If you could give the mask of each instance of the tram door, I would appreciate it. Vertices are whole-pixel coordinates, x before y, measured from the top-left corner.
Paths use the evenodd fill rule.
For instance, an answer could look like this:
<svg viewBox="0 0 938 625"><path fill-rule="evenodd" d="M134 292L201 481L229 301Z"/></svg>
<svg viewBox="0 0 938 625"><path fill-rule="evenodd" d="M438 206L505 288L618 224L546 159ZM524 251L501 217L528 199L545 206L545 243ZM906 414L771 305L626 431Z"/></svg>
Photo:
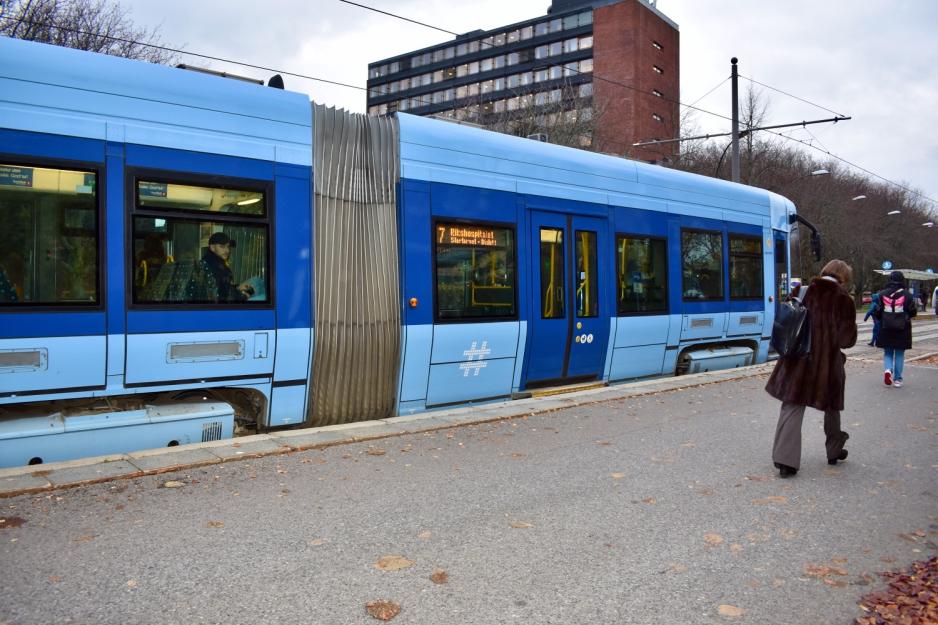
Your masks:
<svg viewBox="0 0 938 625"><path fill-rule="evenodd" d="M525 387L569 383L601 378L606 350L609 326L609 311L605 310L601 296L603 284L609 284L609 279L603 273L600 250L606 250L604 221L594 218L546 212L533 212L531 225L532 275L532 301Z"/></svg>
<svg viewBox="0 0 938 625"><path fill-rule="evenodd" d="M788 247L787 242L784 236L777 233L774 236L775 269L775 310L777 314L780 303L788 296L790 286L789 282L788 265Z"/></svg>

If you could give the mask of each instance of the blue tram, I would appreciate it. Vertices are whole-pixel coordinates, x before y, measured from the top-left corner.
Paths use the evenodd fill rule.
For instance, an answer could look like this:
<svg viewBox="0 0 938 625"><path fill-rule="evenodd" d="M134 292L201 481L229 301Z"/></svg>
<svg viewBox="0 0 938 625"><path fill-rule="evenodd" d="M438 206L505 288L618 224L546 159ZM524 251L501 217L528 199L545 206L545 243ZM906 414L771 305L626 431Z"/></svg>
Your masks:
<svg viewBox="0 0 938 625"><path fill-rule="evenodd" d="M230 78L4 38L0 40L0 467L224 438L278 427L333 424L414 413L444 406L516 397L534 388L592 381L602 383L765 362L775 305L786 284L792 203L770 192L636 162L412 116L364 117L312 104L305 95Z"/></svg>

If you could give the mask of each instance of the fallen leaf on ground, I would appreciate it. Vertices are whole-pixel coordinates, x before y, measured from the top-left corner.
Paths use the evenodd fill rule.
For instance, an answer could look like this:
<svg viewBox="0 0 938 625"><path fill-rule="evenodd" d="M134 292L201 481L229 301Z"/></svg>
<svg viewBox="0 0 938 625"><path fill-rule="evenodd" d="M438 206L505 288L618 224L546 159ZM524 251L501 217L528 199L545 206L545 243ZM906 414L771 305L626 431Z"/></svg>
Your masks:
<svg viewBox="0 0 938 625"><path fill-rule="evenodd" d="M436 584L444 584L448 582L448 574L444 571L440 569L436 569L430 577L431 581Z"/></svg>
<svg viewBox="0 0 938 625"><path fill-rule="evenodd" d="M655 505L656 503L656 499L651 497L650 497L643 499L642 502L649 505Z"/></svg>
<svg viewBox="0 0 938 625"><path fill-rule="evenodd" d="M823 565L805 564L804 567L804 574L809 577L823 578L832 575L845 576L848 574L846 570L840 567Z"/></svg>
<svg viewBox="0 0 938 625"><path fill-rule="evenodd" d="M609 441L601 440L597 440L599 441L594 441L596 445L603 446L610 446L612 443Z"/></svg>
<svg viewBox="0 0 938 625"><path fill-rule="evenodd" d="M625 473L619 472L615 472L610 474L613 479L621 479L625 477Z"/></svg>
<svg viewBox="0 0 938 625"><path fill-rule="evenodd" d="M732 543L729 548L732 553L738 553L742 551L743 550L743 546L742 545L737 543Z"/></svg>
<svg viewBox="0 0 938 625"><path fill-rule="evenodd" d="M709 546L716 546L721 544L724 542L724 538L718 534L714 533L708 533L703 537Z"/></svg>
<svg viewBox="0 0 938 625"><path fill-rule="evenodd" d="M533 524L521 521L514 521L509 525L513 528L521 529L530 528L534 527Z"/></svg>
<svg viewBox="0 0 938 625"><path fill-rule="evenodd" d="M4 529L17 528L22 526L26 521L26 520L20 517L0 517L0 530Z"/></svg>
<svg viewBox="0 0 938 625"><path fill-rule="evenodd" d="M778 531L779 535L786 540L790 540L795 538L797 534L796 530L789 528L780 528Z"/></svg>
<svg viewBox="0 0 938 625"><path fill-rule="evenodd" d="M77 538L73 539L73 543L82 543L89 542L95 539L97 537L94 535L82 535Z"/></svg>
<svg viewBox="0 0 938 625"><path fill-rule="evenodd" d="M745 476L745 480L760 482L764 481L768 481L774 479L774 476L768 475L749 475Z"/></svg>
<svg viewBox="0 0 938 625"><path fill-rule="evenodd" d="M676 573L682 573L687 571L688 567L686 565L675 563L670 566L669 571Z"/></svg>
<svg viewBox="0 0 938 625"><path fill-rule="evenodd" d="M835 587L845 587L848 585L845 581L828 578L824 578L823 581L826 584Z"/></svg>
<svg viewBox="0 0 938 625"><path fill-rule="evenodd" d="M394 618L400 613L401 609L400 605L392 601L382 599L370 602L366 604L366 610L369 615L376 619L384 621L388 621Z"/></svg>
<svg viewBox="0 0 938 625"><path fill-rule="evenodd" d="M224 521L211 520L206 522L205 527L210 528L220 528L224 527Z"/></svg>
<svg viewBox="0 0 938 625"><path fill-rule="evenodd" d="M128 580L126 584L129 589L135 589L138 587L138 583L136 580L132 579Z"/></svg>
<svg viewBox="0 0 938 625"><path fill-rule="evenodd" d="M309 541L308 540L308 544L312 546L319 546L325 543L324 539L313 539Z"/></svg>
<svg viewBox="0 0 938 625"><path fill-rule="evenodd" d="M56 575L52 575L48 577L49 582L52 583L57 583L61 581L61 577Z"/></svg>
<svg viewBox="0 0 938 625"><path fill-rule="evenodd" d="M737 617L741 616L744 612L741 608L731 605L726 604L722 604L718 606L718 611L720 615L730 617Z"/></svg>
<svg viewBox="0 0 938 625"><path fill-rule="evenodd" d="M432 536L432 532L428 531L423 531L418 534L418 538L424 539L428 539Z"/></svg>
<svg viewBox="0 0 938 625"><path fill-rule="evenodd" d="M788 500L788 498L784 496L770 496L760 499L755 499L751 502L756 505L765 505L775 503L786 503Z"/></svg>
<svg viewBox="0 0 938 625"><path fill-rule="evenodd" d="M379 558L374 567L384 571L395 571L410 567L415 563L400 555L387 555Z"/></svg>
<svg viewBox="0 0 938 625"><path fill-rule="evenodd" d="M163 488L180 488L185 486L185 482L175 480L171 480L163 483Z"/></svg>
<svg viewBox="0 0 938 625"><path fill-rule="evenodd" d="M386 450L378 448L369 448L366 453L369 455L374 456L382 456L386 454Z"/></svg>

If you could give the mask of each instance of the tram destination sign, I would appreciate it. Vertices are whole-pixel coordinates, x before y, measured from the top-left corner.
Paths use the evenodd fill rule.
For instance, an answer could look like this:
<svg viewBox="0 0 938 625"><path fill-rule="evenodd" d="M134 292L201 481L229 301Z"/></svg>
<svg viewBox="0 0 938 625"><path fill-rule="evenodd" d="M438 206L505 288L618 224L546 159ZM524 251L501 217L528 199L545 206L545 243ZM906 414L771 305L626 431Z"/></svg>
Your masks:
<svg viewBox="0 0 938 625"><path fill-rule="evenodd" d="M29 187L33 187L33 169L29 168L0 165L0 185L4 186Z"/></svg>
<svg viewBox="0 0 938 625"><path fill-rule="evenodd" d="M439 224L437 227L437 240L438 244L460 245L479 247L497 247L498 245L494 228L471 226L452 224Z"/></svg>

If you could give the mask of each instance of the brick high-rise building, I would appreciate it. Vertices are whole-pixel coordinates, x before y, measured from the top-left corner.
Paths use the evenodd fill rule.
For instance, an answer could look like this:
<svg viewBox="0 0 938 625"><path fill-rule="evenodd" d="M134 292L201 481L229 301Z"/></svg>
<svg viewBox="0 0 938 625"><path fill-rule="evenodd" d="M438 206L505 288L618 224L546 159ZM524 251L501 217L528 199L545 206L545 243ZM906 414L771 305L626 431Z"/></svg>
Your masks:
<svg viewBox="0 0 938 625"><path fill-rule="evenodd" d="M455 40L369 64L367 112L380 115L396 111L455 118L518 134L546 133L549 140L656 162L675 153L677 144L646 148L632 148L633 142L677 137L679 130L679 33L677 25L657 9L654 0L554 0L546 16L486 31L478 30L458 36Z"/></svg>

